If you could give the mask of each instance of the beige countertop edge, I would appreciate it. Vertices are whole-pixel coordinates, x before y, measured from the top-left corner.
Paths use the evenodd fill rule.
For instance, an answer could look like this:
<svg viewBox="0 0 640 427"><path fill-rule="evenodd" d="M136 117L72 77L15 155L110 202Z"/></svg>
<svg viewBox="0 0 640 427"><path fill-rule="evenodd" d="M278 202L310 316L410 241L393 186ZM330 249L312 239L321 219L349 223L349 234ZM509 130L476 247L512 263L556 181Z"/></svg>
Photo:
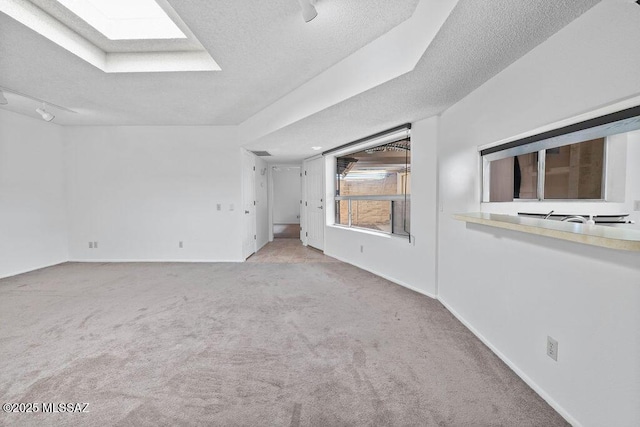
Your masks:
<svg viewBox="0 0 640 427"><path fill-rule="evenodd" d="M458 220L473 223L538 235L590 245L614 249L629 251L640 251L640 240L630 239L624 239L591 234L587 232L566 231L551 227L544 227L538 222L543 220L531 220L537 222L534 224L522 224L530 218L513 217L513 222L510 221L510 217L506 215L479 213L469 213L467 214L454 214L453 217ZM496 217L508 217L503 219L496 219Z"/></svg>

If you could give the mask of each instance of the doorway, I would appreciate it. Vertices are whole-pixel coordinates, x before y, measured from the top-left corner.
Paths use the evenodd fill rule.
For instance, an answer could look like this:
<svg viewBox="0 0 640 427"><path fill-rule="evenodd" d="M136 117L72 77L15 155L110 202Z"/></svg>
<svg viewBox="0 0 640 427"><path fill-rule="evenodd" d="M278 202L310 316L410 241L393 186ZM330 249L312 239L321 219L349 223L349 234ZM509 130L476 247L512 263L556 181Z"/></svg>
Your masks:
<svg viewBox="0 0 640 427"><path fill-rule="evenodd" d="M273 206L272 213L273 217L272 226L272 230L274 239L282 238L295 239L300 239L300 233L301 175L301 166L272 166L271 172L273 187Z"/></svg>

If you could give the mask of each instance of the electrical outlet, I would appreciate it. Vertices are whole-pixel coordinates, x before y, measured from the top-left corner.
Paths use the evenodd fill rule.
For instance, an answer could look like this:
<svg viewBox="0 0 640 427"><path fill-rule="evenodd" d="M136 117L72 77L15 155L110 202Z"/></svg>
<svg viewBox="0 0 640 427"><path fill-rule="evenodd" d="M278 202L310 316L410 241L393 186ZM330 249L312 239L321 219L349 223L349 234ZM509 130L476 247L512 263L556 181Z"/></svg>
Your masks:
<svg viewBox="0 0 640 427"><path fill-rule="evenodd" d="M636 200L635 202L634 200L634 211L640 211L640 200Z"/></svg>
<svg viewBox="0 0 640 427"><path fill-rule="evenodd" d="M183 248L183 241L179 241L179 248Z"/></svg>
<svg viewBox="0 0 640 427"><path fill-rule="evenodd" d="M92 249L93 249L93 242L88 242L89 248Z"/></svg>
<svg viewBox="0 0 640 427"><path fill-rule="evenodd" d="M558 355L558 341L549 336L547 338L547 355L555 361L557 361Z"/></svg>
<svg viewBox="0 0 640 427"><path fill-rule="evenodd" d="M360 245L360 252L363 253L363 245Z"/></svg>
<svg viewBox="0 0 640 427"><path fill-rule="evenodd" d="M222 206L221 204L217 204L216 207L217 211L221 211L222 210Z"/></svg>
<svg viewBox="0 0 640 427"><path fill-rule="evenodd" d="M234 204L230 204L230 208L229 209L230 211L234 211L235 207Z"/></svg>
<svg viewBox="0 0 640 427"><path fill-rule="evenodd" d="M93 242L94 249L97 249L98 247L98 242L96 241Z"/></svg>

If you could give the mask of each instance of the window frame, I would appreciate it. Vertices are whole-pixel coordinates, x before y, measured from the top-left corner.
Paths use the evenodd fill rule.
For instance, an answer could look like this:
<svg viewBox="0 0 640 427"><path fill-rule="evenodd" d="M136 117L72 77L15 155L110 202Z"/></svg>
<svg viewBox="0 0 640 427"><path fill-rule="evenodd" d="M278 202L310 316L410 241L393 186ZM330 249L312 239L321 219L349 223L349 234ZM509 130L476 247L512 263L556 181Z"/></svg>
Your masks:
<svg viewBox="0 0 640 427"><path fill-rule="evenodd" d="M480 192L481 196L481 203L560 202L608 202L609 193L608 179L611 172L608 168L608 162L610 147L610 137L640 129L640 105L558 128L500 144L481 147L479 149L481 184ZM597 199L549 199L544 197L546 150L588 141L600 138L604 138L602 182L601 198ZM490 162L519 155L538 152L538 167L537 198L527 199L515 199L503 202L490 202Z"/></svg>
<svg viewBox="0 0 640 427"><path fill-rule="evenodd" d="M330 155L333 169L333 221L332 226L353 230L399 238L412 238L411 229L407 231L404 230L400 233L394 231L393 201L398 201L410 203L411 198L411 194L381 195L338 195L338 184L337 159L354 153L404 140L408 140L411 145L411 127L409 123L356 141L336 148L322 154L325 155ZM352 215L351 200L383 201L388 200L390 204L390 219L389 217L391 231L380 230L352 225ZM348 201L348 224L341 224L336 221L336 206L339 201ZM409 210L405 217L408 223L411 224L411 210ZM411 158L409 164L409 169L411 166Z"/></svg>
<svg viewBox="0 0 640 427"><path fill-rule="evenodd" d="M336 223L334 214L334 223L333 225L342 227L359 229L364 230L387 234L395 236L406 237L410 235L411 231L403 230L403 233L394 233L394 216L393 201L410 202L411 199L410 194L401 194L399 195L372 195L334 196L334 202L343 201L348 201L348 223L344 224ZM352 224L352 206L351 202L355 200L378 201L390 201L390 221L391 231L389 232L381 230L377 230L370 228L357 226Z"/></svg>
<svg viewBox="0 0 640 427"><path fill-rule="evenodd" d="M592 202L602 202L607 201L607 163L609 147L609 136L599 137L604 139L604 143L602 161L601 194L601 198L545 198L546 166L546 154L547 150L590 141L591 139L580 140L575 142L557 141L542 141L546 144L540 144L536 143L527 145L520 146L495 152L481 157L482 161L482 203L545 202L543 201ZM520 198L509 201L503 201L499 202L490 200L490 163L493 161L526 154L537 153L537 198Z"/></svg>

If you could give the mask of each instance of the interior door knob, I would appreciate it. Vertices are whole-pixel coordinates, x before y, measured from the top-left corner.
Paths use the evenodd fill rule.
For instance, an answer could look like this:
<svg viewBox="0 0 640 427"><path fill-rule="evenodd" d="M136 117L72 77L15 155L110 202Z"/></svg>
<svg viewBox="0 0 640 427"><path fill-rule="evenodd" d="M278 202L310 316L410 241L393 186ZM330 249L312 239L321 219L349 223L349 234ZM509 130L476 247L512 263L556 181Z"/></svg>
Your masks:
<svg viewBox="0 0 640 427"><path fill-rule="evenodd" d="M250 212L247 210L245 210L245 214L249 214Z"/></svg>

